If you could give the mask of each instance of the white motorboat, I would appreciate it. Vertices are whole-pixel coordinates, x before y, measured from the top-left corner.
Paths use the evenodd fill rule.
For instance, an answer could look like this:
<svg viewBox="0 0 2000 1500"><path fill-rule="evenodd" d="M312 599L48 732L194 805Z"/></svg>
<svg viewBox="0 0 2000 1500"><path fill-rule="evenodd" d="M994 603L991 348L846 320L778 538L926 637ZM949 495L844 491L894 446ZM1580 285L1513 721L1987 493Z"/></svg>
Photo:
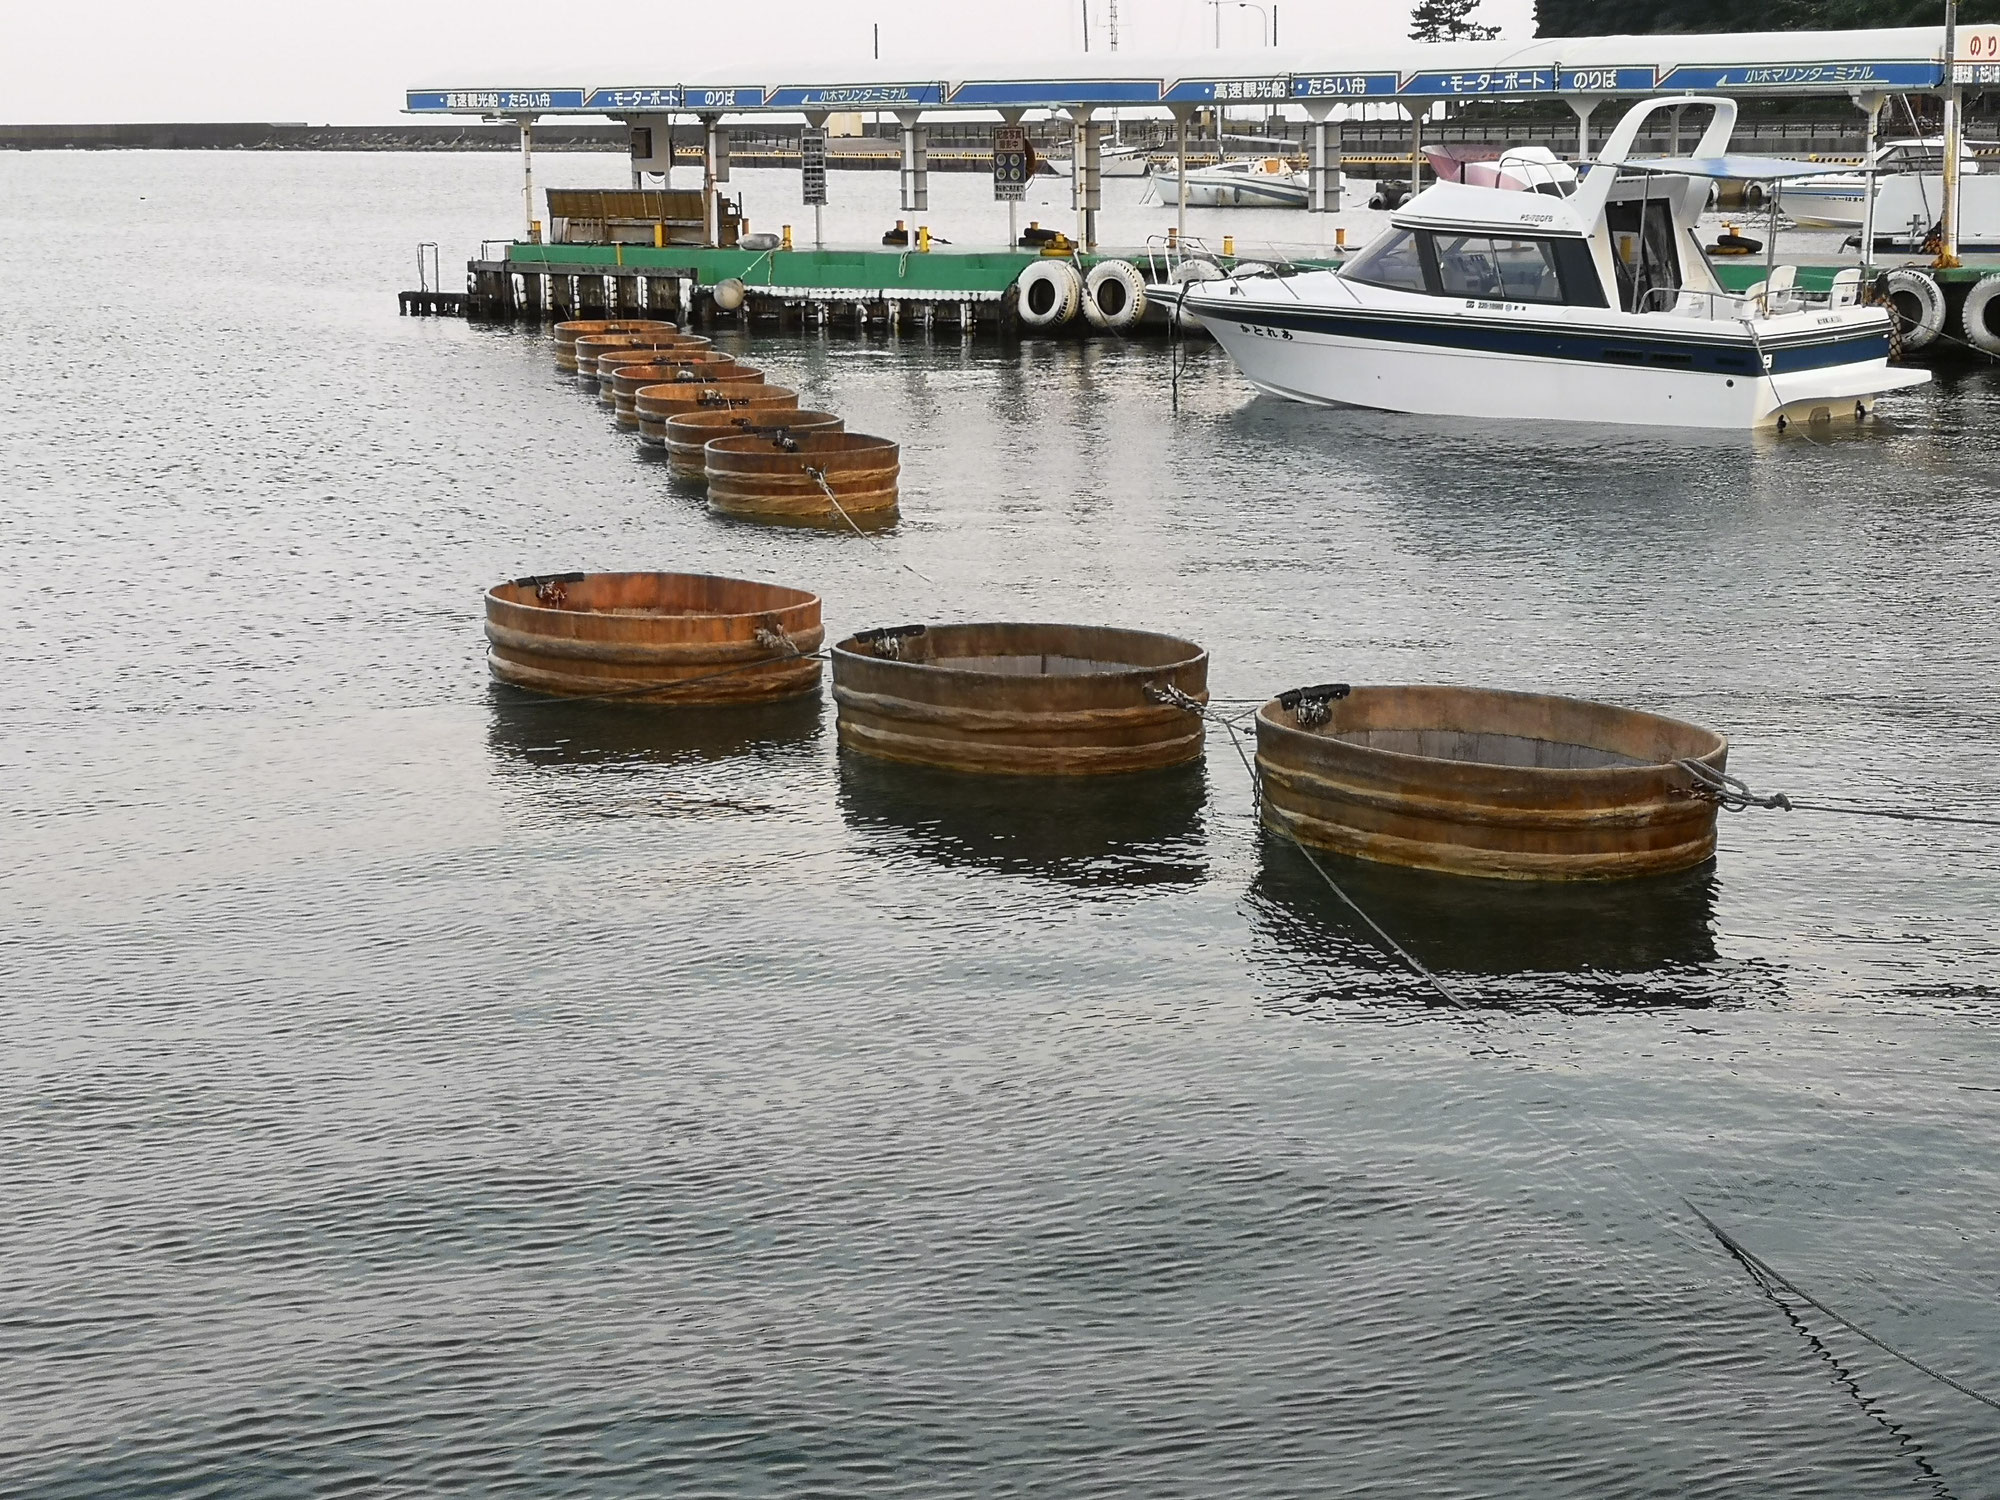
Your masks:
<svg viewBox="0 0 2000 1500"><path fill-rule="evenodd" d="M1919 245L1941 216L1944 199L1942 136L1891 141L1880 146L1867 167L1822 176L1785 180L1778 185L1781 209L1797 226L1859 232L1865 225L1870 176L1876 181L1875 230L1877 238L1898 245ZM1959 242L1965 250L2000 244L2000 176L1981 175L1980 164L1970 145L1961 141L1959 162L1960 182Z"/></svg>
<svg viewBox="0 0 2000 1500"><path fill-rule="evenodd" d="M1189 170L1186 175L1187 204L1204 208L1227 207L1304 208L1309 204L1307 174L1280 156L1235 159ZM1180 202L1180 177L1173 163L1155 164L1149 174L1154 191L1162 203Z"/></svg>
<svg viewBox="0 0 2000 1500"><path fill-rule="evenodd" d="M1139 145L1114 145L1103 147L1100 157L1100 176L1107 178L1137 178L1147 176L1151 167L1152 147Z"/></svg>
<svg viewBox="0 0 2000 1500"><path fill-rule="evenodd" d="M1771 423L1866 415L1879 395L1927 382L1927 372L1890 367L1890 320L1883 308L1859 305L1859 271L1842 272L1832 292L1813 299L1794 289L1795 269L1770 262L1765 283L1739 295L1719 285L1694 232L1713 180L1729 177L1771 181L1841 169L1724 154L1738 112L1733 100L1687 96L1641 102L1620 121L1594 167L1567 198L1505 186L1435 184L1393 214L1390 228L1339 270L1228 276L1158 289L1205 325L1255 386L1294 400L1439 415L1744 429ZM1694 104L1714 111L1693 158L1632 159L1641 124L1654 112Z"/></svg>

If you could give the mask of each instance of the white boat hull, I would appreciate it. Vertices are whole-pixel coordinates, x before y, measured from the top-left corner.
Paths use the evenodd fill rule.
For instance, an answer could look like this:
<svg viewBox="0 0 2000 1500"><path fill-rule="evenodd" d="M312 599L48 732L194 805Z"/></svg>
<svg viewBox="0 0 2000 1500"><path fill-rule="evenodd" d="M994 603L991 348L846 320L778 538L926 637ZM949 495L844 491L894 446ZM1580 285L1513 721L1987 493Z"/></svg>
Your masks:
<svg viewBox="0 0 2000 1500"><path fill-rule="evenodd" d="M1207 178L1198 170L1187 175L1187 204L1199 208L1272 208L1303 209L1308 206L1308 192L1304 183L1291 177L1234 175L1224 179ZM1170 170L1151 173L1156 193L1163 204L1178 204L1180 197L1179 176Z"/></svg>
<svg viewBox="0 0 2000 1500"><path fill-rule="evenodd" d="M1759 332L1778 360L1796 358L1800 367L1760 372L1746 348L1742 370L1676 368L1654 360L1701 358L1678 353L1672 338L1649 356L1649 341L1622 327L1589 328L1560 317L1442 310L1434 305L1401 318L1292 300L1282 290L1249 298L1210 283L1191 291L1189 305L1254 386L1290 400L1428 415L1747 430L1779 421L1851 418L1872 408L1876 396L1929 381L1927 372L1887 367L1887 323L1878 311L1841 315L1856 321L1852 360L1830 345L1788 353L1783 346L1814 334L1824 314L1802 313L1762 321ZM1697 319L1660 319L1662 334L1671 322L1692 351L1704 325ZM1613 363L1581 353L1584 345L1625 355L1635 363ZM1571 351L1553 356L1532 352L1537 346Z"/></svg>
<svg viewBox="0 0 2000 1500"><path fill-rule="evenodd" d="M1912 174L1880 177L1874 223L1877 236L1899 242L1920 242L1925 232L1940 219L1943 200L1942 176ZM1799 226L1857 232L1863 228L1866 205L1866 179L1842 176L1782 185L1781 212ZM1962 248L2000 244L2000 175L1975 174L1960 178L1959 240Z"/></svg>

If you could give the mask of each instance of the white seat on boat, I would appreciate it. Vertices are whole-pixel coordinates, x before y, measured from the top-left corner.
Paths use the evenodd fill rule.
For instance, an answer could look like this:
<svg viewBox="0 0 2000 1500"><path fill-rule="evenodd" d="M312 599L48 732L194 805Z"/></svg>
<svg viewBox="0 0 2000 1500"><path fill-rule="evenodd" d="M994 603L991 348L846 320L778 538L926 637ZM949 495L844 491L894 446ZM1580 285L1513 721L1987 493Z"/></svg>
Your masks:
<svg viewBox="0 0 2000 1500"><path fill-rule="evenodd" d="M1753 318L1763 315L1767 288L1767 282L1760 281L1745 289L1736 303L1734 316L1738 318Z"/></svg>
<svg viewBox="0 0 2000 1500"><path fill-rule="evenodd" d="M1797 267L1793 265L1782 265L1774 268L1769 278L1766 299L1770 317L1795 311L1800 307L1799 295L1796 287Z"/></svg>
<svg viewBox="0 0 2000 1500"><path fill-rule="evenodd" d="M1835 308L1851 307L1859 303L1861 291L1861 272L1859 267L1851 267L1839 271L1832 280L1829 293L1829 306Z"/></svg>

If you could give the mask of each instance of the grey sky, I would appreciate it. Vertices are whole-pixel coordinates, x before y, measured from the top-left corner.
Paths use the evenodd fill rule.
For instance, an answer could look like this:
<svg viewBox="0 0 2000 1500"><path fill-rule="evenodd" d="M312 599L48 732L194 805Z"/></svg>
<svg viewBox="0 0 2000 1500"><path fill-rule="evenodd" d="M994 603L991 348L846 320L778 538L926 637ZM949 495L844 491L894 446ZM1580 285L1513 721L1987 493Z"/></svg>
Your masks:
<svg viewBox="0 0 2000 1500"><path fill-rule="evenodd" d="M881 22L883 59L964 55L968 62L1081 54L1080 0L742 0L722 5L633 5L654 40L641 45L611 40L617 24L602 6L577 6L570 21L557 0L342 0L335 6L310 6L279 0L111 0L61 5L8 0L0 27L0 119L8 123L175 120L296 120L365 124L397 118L404 87L424 83L552 84L674 82L676 62L699 64L779 58L813 59L815 68L869 56L872 23ZM1407 31L1408 0L1279 0L1281 40L1289 45L1340 45L1399 40ZM1202 0L1119 0L1121 51L1194 55L1213 45L1215 12ZM1255 46L1262 38L1259 11L1231 2L1222 10L1224 46ZM1502 25L1510 38L1532 34L1532 0L1485 0L1480 17ZM1093 50L1102 47L1107 0L1090 0Z"/></svg>

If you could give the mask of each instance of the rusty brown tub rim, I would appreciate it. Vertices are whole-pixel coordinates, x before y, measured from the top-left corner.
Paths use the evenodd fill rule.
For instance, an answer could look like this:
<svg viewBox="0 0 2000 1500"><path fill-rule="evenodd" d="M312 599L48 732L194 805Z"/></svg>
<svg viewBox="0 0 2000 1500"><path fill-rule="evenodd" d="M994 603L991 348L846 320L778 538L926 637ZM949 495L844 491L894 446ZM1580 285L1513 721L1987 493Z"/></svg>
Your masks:
<svg viewBox="0 0 2000 1500"><path fill-rule="evenodd" d="M1656 726L1689 741L1687 749L1672 759L1593 767L1527 767L1497 762L1423 755L1361 744L1321 732L1322 726L1299 727L1278 696L1259 707L1255 717L1258 734L1301 745L1332 746L1416 778L1429 774L1428 768L1445 767L1559 778L1560 784L1578 787L1672 769L1688 758L1721 768L1730 744L1721 732L1668 716L1600 701L1562 695L1446 684L1352 684L1351 693L1443 692L1513 703L1538 703L1599 712L1610 711L1628 719ZM1610 753L1619 753L1580 739L1566 739L1558 742Z"/></svg>
<svg viewBox="0 0 2000 1500"><path fill-rule="evenodd" d="M659 319L616 319L598 320L586 319L582 320L566 320L553 325L553 336L557 344L572 344L582 337L617 334L660 332L680 332L679 326L669 320Z"/></svg>
<svg viewBox="0 0 2000 1500"><path fill-rule="evenodd" d="M848 454L880 453L885 450L900 450L896 440L856 432L813 429L799 434L796 454L804 459L822 453L830 457ZM766 430L719 437L706 444L706 451L724 453L793 452L776 444Z"/></svg>
<svg viewBox="0 0 2000 1500"><path fill-rule="evenodd" d="M865 663L873 667L903 668L941 674L956 682L995 687L1048 679L1015 673L978 671L926 661L913 661L878 655L860 647L885 635L921 633L926 637L957 631L1071 632L1095 636L1111 636L1156 641L1184 649L1185 654L1173 660L1152 665L1122 664L1113 671L1064 674L1064 680L1099 682L1152 679L1198 667L1206 669L1209 653L1196 643L1166 633L1106 625L1053 622L990 621L941 624L925 623L858 632L832 645L829 656L837 664L844 662Z"/></svg>
<svg viewBox="0 0 2000 1500"><path fill-rule="evenodd" d="M616 569L527 576L503 581L488 588L485 599L514 608L540 613L551 617L601 612L566 609L542 604L535 593L544 583L568 583L610 578L656 578L685 580L766 591L773 598L764 608L734 612L702 611L668 611L609 617L660 620L682 618L733 622L758 620L774 613L822 604L820 596L792 586L730 576L681 572L674 570ZM507 590L527 590L526 598L512 597Z"/></svg>
<svg viewBox="0 0 2000 1500"><path fill-rule="evenodd" d="M665 397L653 398L655 392L725 391L736 388L749 387L780 393L779 398L797 399L797 393L788 388L771 386L764 381L762 371L739 370L721 372L715 379L694 378L663 381L638 387L632 392L635 409L642 414L664 419L679 413L672 409L690 405L683 400L667 402ZM720 408L735 399L724 395L697 399L698 407L713 406ZM667 403L657 408L646 407L649 398ZM745 400L739 404L775 404L769 401L761 403Z"/></svg>
<svg viewBox="0 0 2000 1500"><path fill-rule="evenodd" d="M769 404L716 404L693 407L665 418L670 437L678 424L689 424L681 431L690 432L742 422L750 424L744 433L716 430L703 443L722 437L742 436L788 428L795 422L804 424L799 430L805 432L831 432L844 429L844 418L836 414L815 409L783 407ZM717 421L727 417L726 424Z"/></svg>

